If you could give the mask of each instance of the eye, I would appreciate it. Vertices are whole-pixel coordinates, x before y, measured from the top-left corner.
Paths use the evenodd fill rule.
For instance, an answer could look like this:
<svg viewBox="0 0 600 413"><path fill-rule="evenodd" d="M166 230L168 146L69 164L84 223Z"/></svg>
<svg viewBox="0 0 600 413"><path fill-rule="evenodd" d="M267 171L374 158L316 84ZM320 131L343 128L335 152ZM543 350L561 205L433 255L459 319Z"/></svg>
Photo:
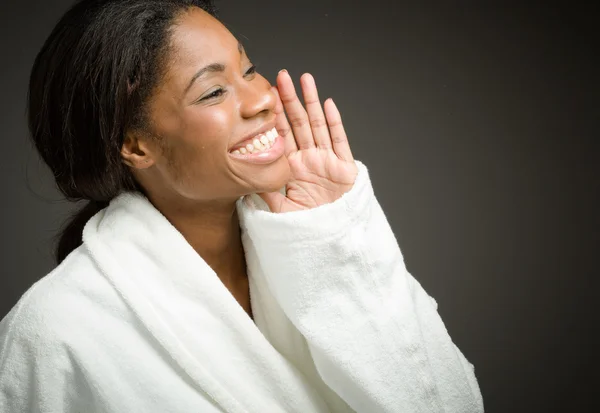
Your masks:
<svg viewBox="0 0 600 413"><path fill-rule="evenodd" d="M210 99L221 96L224 92L224 89L220 88L218 89L217 89L210 94L200 99L202 101Z"/></svg>
<svg viewBox="0 0 600 413"><path fill-rule="evenodd" d="M256 65L252 65L246 72L246 75L251 75L256 73L257 66Z"/></svg>

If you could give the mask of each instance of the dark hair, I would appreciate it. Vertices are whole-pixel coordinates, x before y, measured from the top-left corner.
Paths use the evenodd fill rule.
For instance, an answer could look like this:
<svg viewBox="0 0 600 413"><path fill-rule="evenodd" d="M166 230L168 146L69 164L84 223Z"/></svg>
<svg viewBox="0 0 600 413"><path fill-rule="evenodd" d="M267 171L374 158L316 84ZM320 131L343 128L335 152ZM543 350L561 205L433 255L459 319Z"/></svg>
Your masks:
<svg viewBox="0 0 600 413"><path fill-rule="evenodd" d="M122 161L120 153L126 131L134 129L147 130L149 123L146 114L146 104L166 66L171 28L179 15L192 7L199 7L216 17L217 12L212 0L81 0L74 4L58 22L35 59L30 78L28 98L28 122L31 136L39 153L52 172L59 190L71 201L87 200L88 204L69 220L59 236L55 257L58 264L82 243L82 232L87 221L123 191L141 191L129 169Z"/></svg>

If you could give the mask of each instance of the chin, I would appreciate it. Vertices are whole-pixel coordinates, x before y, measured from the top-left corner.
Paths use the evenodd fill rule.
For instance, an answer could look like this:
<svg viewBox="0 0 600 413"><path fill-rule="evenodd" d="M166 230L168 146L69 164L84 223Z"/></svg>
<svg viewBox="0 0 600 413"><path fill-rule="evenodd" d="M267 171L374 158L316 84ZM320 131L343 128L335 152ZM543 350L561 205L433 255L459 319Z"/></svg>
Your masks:
<svg viewBox="0 0 600 413"><path fill-rule="evenodd" d="M255 172L252 186L254 188L253 193L272 192L281 190L289 181L291 177L291 173L287 159L284 156L272 164L261 168L262 170Z"/></svg>

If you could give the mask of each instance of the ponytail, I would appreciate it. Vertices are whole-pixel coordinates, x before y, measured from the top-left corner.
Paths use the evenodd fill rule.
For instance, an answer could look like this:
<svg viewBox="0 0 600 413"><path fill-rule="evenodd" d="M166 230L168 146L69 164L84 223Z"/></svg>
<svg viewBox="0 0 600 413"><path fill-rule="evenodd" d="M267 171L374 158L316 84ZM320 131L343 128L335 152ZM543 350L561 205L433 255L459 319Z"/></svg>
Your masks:
<svg viewBox="0 0 600 413"><path fill-rule="evenodd" d="M82 238L83 230L87 222L95 215L104 208L108 206L109 202L103 202L89 201L82 209L77 212L68 220L66 225L60 234L55 252L55 258L58 265L74 250L82 244Z"/></svg>

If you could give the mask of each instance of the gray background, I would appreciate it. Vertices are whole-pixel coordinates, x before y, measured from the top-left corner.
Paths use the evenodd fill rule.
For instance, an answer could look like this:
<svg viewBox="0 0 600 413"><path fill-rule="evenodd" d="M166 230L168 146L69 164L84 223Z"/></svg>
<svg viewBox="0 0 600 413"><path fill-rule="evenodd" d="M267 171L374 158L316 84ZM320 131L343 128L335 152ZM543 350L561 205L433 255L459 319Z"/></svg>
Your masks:
<svg viewBox="0 0 600 413"><path fill-rule="evenodd" d="M322 100L332 95L340 108L355 156L370 167L376 191L400 242L409 269L438 302L440 312L455 342L475 365L488 412L591 412L592 374L598 367L591 354L600 347L591 334L600 325L593 299L598 297L596 277L600 228L598 214L598 124L600 120L598 64L599 43L593 39L598 13L580 6L482 6L416 5L390 1L344 2L294 0L220 1L221 17L245 43L250 56L272 83L277 71L285 66L296 80L306 70L316 77ZM72 207L59 198L49 174L30 147L25 124L25 94L31 63L44 40L70 0L2 2L0 6L0 91L0 127L4 153L0 176L4 195L0 214L3 246L0 259L0 318L7 312L30 285L52 269L51 241Z"/></svg>

